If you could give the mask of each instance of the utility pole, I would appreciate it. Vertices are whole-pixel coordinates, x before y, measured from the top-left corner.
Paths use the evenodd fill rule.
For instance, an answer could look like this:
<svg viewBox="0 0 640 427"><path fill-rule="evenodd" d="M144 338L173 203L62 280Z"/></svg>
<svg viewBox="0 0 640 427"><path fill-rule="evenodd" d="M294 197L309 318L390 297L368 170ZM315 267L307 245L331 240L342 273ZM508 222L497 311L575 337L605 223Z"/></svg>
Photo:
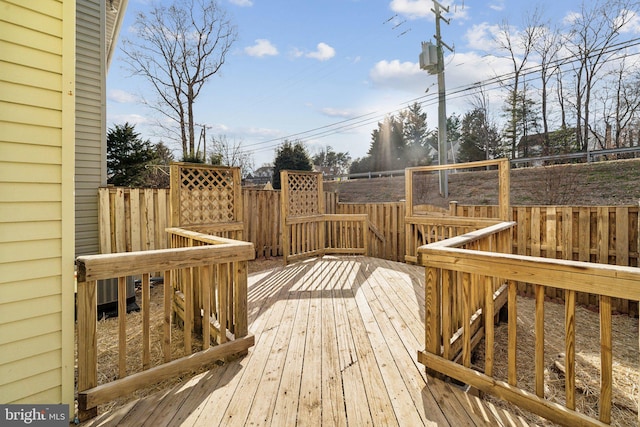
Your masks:
<svg viewBox="0 0 640 427"><path fill-rule="evenodd" d="M435 52L433 52L434 46L430 43L423 43L423 53L420 59L420 65L422 69L426 69L430 74L437 74L438 82L438 98L439 102L438 111L438 151L439 165L447 165L447 127L446 104L445 88L444 59L443 47L446 47L449 51L453 51L447 44L442 41L440 29L440 21L442 20L449 25L449 20L441 16L441 9L448 13L450 9L441 5L437 0L433 0L434 8L430 9L435 15L436 33L434 37L436 41ZM448 182L446 169L439 171L440 193L442 197L448 198Z"/></svg>
<svg viewBox="0 0 640 427"><path fill-rule="evenodd" d="M200 141L203 141L203 157L204 163L207 163L206 154L207 149L206 146L206 129L211 129L212 127L205 124L201 124L195 123L195 126L199 126L201 127L201 131L199 137L198 143L198 147L195 153L199 153L200 145Z"/></svg>

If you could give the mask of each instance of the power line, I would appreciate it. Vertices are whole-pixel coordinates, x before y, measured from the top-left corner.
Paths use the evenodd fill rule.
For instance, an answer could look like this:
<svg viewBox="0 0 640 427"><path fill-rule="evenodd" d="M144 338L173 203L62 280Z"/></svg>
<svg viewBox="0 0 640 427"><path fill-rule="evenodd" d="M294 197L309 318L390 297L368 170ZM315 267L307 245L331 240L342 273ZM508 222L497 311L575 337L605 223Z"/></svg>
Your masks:
<svg viewBox="0 0 640 427"><path fill-rule="evenodd" d="M422 106L431 106L437 104L437 94L428 94L399 103L402 107L382 113L378 111L371 112L307 130L272 139L261 141L246 145L245 147L260 147L255 149L241 150L245 152L261 152L273 149L281 145L283 140L298 139L303 142L349 131L365 126L377 123L386 116L395 114L407 108L407 105L417 102ZM489 90L497 90L502 86L504 81L514 78L515 72L509 72L466 85L455 87L447 92L447 98L452 99L466 98L468 92L481 86ZM640 45L640 38L635 38L612 45L607 48L594 51L589 57L597 55L613 53L622 49L626 49ZM582 59L574 56L567 56L550 62L547 66L553 68L559 68L570 65ZM524 77L539 73L543 65L537 64L523 69L520 74ZM634 52L625 56L632 57L640 54L640 52Z"/></svg>

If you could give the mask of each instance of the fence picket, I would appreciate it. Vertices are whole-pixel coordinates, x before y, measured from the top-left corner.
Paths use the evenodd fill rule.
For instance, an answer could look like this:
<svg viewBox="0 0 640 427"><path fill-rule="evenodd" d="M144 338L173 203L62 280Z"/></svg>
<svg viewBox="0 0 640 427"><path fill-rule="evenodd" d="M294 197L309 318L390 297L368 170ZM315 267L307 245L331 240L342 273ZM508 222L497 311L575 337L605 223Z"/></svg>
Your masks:
<svg viewBox="0 0 640 427"><path fill-rule="evenodd" d="M514 253L639 267L639 205L614 207L526 206L512 207L513 216L519 222L513 233ZM101 253L121 252L139 245L143 249L162 249L168 246L165 230L170 213L168 189L129 189L108 187L99 189L99 229ZM373 203L339 203L335 193L325 192L325 211L338 214L367 214L371 225L384 237L384 241L371 237L368 255L402 262L407 251L405 236L405 202ZM280 191L243 189L245 234L244 239L254 243L257 257L273 257L282 256L280 218ZM495 217L498 213L496 206L480 207L457 204L454 208L458 215L473 215L483 213ZM615 311L635 315L638 311L637 303L614 299L612 303ZM597 305L599 299L579 292L576 296L577 303L585 305ZM533 287L520 284L519 291L533 295ZM449 230L434 230L441 234ZM299 233L302 246L303 235Z"/></svg>

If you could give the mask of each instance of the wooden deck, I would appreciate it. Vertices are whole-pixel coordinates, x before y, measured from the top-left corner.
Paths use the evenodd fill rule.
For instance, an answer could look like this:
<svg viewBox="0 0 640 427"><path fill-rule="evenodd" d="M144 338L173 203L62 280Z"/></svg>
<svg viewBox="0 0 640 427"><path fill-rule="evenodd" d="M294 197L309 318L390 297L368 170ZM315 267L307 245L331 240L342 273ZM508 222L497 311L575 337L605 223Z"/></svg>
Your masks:
<svg viewBox="0 0 640 427"><path fill-rule="evenodd" d="M417 351L424 348L424 268L367 257L326 257L297 263L249 276L249 328L257 342L246 357L216 367L173 388L130 403L115 411L101 415L85 425L152 426L234 426L257 425L290 426L296 425L351 426L375 425L390 426L436 425L440 426L505 425L527 425L523 420L465 393L457 387L426 376L424 366L417 362Z"/></svg>

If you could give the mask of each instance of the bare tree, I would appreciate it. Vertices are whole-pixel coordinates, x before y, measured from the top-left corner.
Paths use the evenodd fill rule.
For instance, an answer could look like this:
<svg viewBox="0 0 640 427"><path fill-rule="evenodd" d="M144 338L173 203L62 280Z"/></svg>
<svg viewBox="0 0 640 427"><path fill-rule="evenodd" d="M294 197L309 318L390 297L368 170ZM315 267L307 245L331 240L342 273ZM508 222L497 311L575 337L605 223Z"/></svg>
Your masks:
<svg viewBox="0 0 640 427"><path fill-rule="evenodd" d="M619 62L619 67L612 74L614 78L612 83L615 90L614 97L615 103L613 115L613 129L612 142L615 148L619 148L627 144L631 145L630 138L624 138L634 120L638 118L637 114L640 109L640 80L638 77L638 70L637 63L633 64L628 64L628 57L625 55L623 59Z"/></svg>
<svg viewBox="0 0 640 427"><path fill-rule="evenodd" d="M577 64L574 68L575 89L576 127L576 142L579 149L586 151L588 147L590 116L590 108L593 91L602 68L613 56L618 54L616 47L624 27L629 24L635 15L633 11L637 6L634 0L596 0L588 3L582 0L580 13L575 14L565 45L577 59Z"/></svg>
<svg viewBox="0 0 640 427"><path fill-rule="evenodd" d="M525 29L520 32L516 32L505 19L501 25L500 30L495 38L498 48L506 53L510 61L513 68L512 73L513 77L507 85L509 93L507 103L506 110L508 117L507 127L505 132L510 141L511 155L515 159L518 139L518 125L520 120L526 120L526 117L520 117L520 113L524 107L527 97L521 87L521 79L533 48L539 29L537 24L539 21L539 12L537 9L531 14L526 16Z"/></svg>
<svg viewBox="0 0 640 427"><path fill-rule="evenodd" d="M188 1L176 1L169 7L158 5L153 6L149 13L138 13L135 23L136 37L123 41L123 48L129 65L133 73L145 77L154 88L158 99L147 104L168 119L171 124L168 129L182 145L183 158L195 158L195 133L194 104L205 83L220 70L232 45L237 37L236 29L216 0L190 0Z"/></svg>
<svg viewBox="0 0 640 427"><path fill-rule="evenodd" d="M550 146L549 129L548 97L550 82L552 78L558 69L556 62L558 53L561 47L559 33L557 30L549 28L546 24L540 27L539 35L534 45L534 49L539 56L540 62L540 72L541 114L545 147L548 152Z"/></svg>
<svg viewBox="0 0 640 427"><path fill-rule="evenodd" d="M491 112L490 99L485 86L479 83L471 101L473 109L472 114L476 111L476 116L481 120L475 130L481 139L486 160L501 157L503 154L500 144L500 137L497 126Z"/></svg>
<svg viewBox="0 0 640 427"><path fill-rule="evenodd" d="M254 171L254 163L252 155L248 152L242 149L242 143L234 139L233 141L229 141L225 134L212 138L212 144L213 146L211 158L211 163L216 164L233 167L240 167L243 179L244 178Z"/></svg>

